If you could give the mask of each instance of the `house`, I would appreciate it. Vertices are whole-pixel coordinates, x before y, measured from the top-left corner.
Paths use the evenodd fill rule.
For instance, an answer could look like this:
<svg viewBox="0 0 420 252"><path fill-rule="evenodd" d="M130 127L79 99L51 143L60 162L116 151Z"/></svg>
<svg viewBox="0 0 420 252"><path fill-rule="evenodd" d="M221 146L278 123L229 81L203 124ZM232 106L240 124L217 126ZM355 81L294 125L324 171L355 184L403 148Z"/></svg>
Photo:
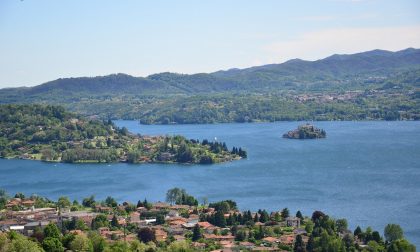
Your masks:
<svg viewBox="0 0 420 252"><path fill-rule="evenodd" d="M209 234L213 234L216 229L220 229L219 228L215 226L208 222L198 222L197 224L202 228L205 233Z"/></svg>
<svg viewBox="0 0 420 252"><path fill-rule="evenodd" d="M187 221L181 220L172 220L174 221L170 221L169 224L171 226L181 226L187 223L185 222Z"/></svg>
<svg viewBox="0 0 420 252"><path fill-rule="evenodd" d="M24 234L24 226L22 225L13 225L9 227L10 232L11 231L14 231L19 233Z"/></svg>
<svg viewBox="0 0 420 252"><path fill-rule="evenodd" d="M98 228L98 231L101 236L105 236L106 233L110 231L108 227L102 227Z"/></svg>
<svg viewBox="0 0 420 252"><path fill-rule="evenodd" d="M169 234L173 235L174 237L178 235L183 236L186 230L180 227L170 227L166 230L168 230Z"/></svg>
<svg viewBox="0 0 420 252"><path fill-rule="evenodd" d="M166 241L168 235L167 232L162 229L158 228L160 229L156 229L155 232L156 241Z"/></svg>
<svg viewBox="0 0 420 252"><path fill-rule="evenodd" d="M224 248L233 249L231 248L235 247L235 243L233 241L223 240L218 243Z"/></svg>
<svg viewBox="0 0 420 252"><path fill-rule="evenodd" d="M19 224L17 220L13 219L9 219L1 221L0 222L0 231L5 231L9 230L10 226L17 226Z"/></svg>
<svg viewBox="0 0 420 252"><path fill-rule="evenodd" d="M258 246L260 247L256 247L251 250L253 251L282 251L278 248L272 247L266 247Z"/></svg>
<svg viewBox="0 0 420 252"><path fill-rule="evenodd" d="M166 216L165 215L165 219L168 219L172 217L179 217L179 215L178 211L174 210L170 210Z"/></svg>
<svg viewBox="0 0 420 252"><path fill-rule="evenodd" d="M279 243L280 241L280 239L275 237L266 237L262 239L263 241L271 244Z"/></svg>
<svg viewBox="0 0 420 252"><path fill-rule="evenodd" d="M235 238L234 236L230 235L223 235L207 234L203 234L203 237L207 239L211 239L217 241L231 241L233 242Z"/></svg>
<svg viewBox="0 0 420 252"><path fill-rule="evenodd" d="M95 210L96 212L105 213L112 213L113 209L110 207L109 207L98 205L95 206Z"/></svg>
<svg viewBox="0 0 420 252"><path fill-rule="evenodd" d="M251 242L245 241L241 242L239 242L239 246L244 248L247 249L251 249L255 248L255 244Z"/></svg>
<svg viewBox="0 0 420 252"><path fill-rule="evenodd" d="M174 205L170 207L170 209L177 210L189 210L190 208L190 206L186 205Z"/></svg>
<svg viewBox="0 0 420 252"><path fill-rule="evenodd" d="M29 208L33 206L34 206L35 202L36 201L28 199L21 202L21 204L27 208Z"/></svg>
<svg viewBox="0 0 420 252"><path fill-rule="evenodd" d="M191 245L193 247L196 249L203 250L205 249L206 245L205 243L196 242L192 242Z"/></svg>
<svg viewBox="0 0 420 252"><path fill-rule="evenodd" d="M30 222L24 225L24 234L28 236L30 236L34 233L35 229L39 228L43 229L51 222L47 221L38 221L34 222Z"/></svg>
<svg viewBox="0 0 420 252"><path fill-rule="evenodd" d="M292 244L293 246L295 238L294 235L283 235L281 236L280 237L280 243L291 246Z"/></svg>
<svg viewBox="0 0 420 252"><path fill-rule="evenodd" d="M72 230L68 232L75 235L82 235L85 233L81 230L77 230L79 229L75 230Z"/></svg>
<svg viewBox="0 0 420 252"><path fill-rule="evenodd" d="M296 217L287 217L286 220L286 225L289 227L294 227L299 228L300 226L300 218Z"/></svg>
<svg viewBox="0 0 420 252"><path fill-rule="evenodd" d="M169 209L171 207L168 203L162 202L157 202L153 204L153 208L157 210L165 209Z"/></svg>
<svg viewBox="0 0 420 252"><path fill-rule="evenodd" d="M137 212L134 212L130 213L130 217L129 215L130 221L131 223L135 223L140 221L140 218L141 214Z"/></svg>
<svg viewBox="0 0 420 252"><path fill-rule="evenodd" d="M85 211L73 211L75 212L63 213L61 214L58 219L59 219L59 223L61 223L65 220L70 220L74 218L76 220L82 220L86 225L91 226L92 220L100 213L96 213Z"/></svg>

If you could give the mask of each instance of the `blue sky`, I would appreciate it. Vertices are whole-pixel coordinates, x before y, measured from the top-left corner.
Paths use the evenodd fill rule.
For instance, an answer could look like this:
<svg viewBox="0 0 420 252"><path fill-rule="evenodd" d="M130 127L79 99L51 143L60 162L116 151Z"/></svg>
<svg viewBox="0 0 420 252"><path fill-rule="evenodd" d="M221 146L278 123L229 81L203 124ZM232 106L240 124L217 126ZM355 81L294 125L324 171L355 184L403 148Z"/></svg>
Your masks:
<svg viewBox="0 0 420 252"><path fill-rule="evenodd" d="M271 63L280 63L293 58L315 60L336 53L352 53L375 49L398 50L410 47L420 48L420 0L297 0L293 1L269 0L244 0L172 1L166 0L140 1L75 0L71 1L17 0L1 0L0 5L0 87L31 86L62 77L96 76L122 72L136 76L142 76L165 71L184 73L211 72L223 69L240 68Z"/></svg>

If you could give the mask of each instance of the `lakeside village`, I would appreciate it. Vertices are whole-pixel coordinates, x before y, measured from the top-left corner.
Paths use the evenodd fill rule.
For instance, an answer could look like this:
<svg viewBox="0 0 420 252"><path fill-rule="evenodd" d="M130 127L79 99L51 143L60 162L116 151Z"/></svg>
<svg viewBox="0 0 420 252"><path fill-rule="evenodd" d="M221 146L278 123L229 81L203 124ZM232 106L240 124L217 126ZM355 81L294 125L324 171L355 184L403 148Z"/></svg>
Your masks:
<svg viewBox="0 0 420 252"><path fill-rule="evenodd" d="M71 202L67 197L61 197L55 202L39 196L26 197L20 192L10 199L4 191L0 191L0 251L209 251L225 252L230 251L415 251L416 247L404 239L401 227L395 224L386 225L383 239L380 233L369 228L363 230L359 227L350 232L346 219L333 219L320 211L315 211L311 217L304 217L300 211L292 215L287 208L270 213L265 210L252 211L239 211L234 201L228 200L208 204L205 199L202 205L192 196L187 194L184 189L174 188L167 191L166 202L149 203L146 199L135 204L127 202L119 204L111 196L102 201L96 201L94 196L83 199L81 204L75 200Z"/></svg>

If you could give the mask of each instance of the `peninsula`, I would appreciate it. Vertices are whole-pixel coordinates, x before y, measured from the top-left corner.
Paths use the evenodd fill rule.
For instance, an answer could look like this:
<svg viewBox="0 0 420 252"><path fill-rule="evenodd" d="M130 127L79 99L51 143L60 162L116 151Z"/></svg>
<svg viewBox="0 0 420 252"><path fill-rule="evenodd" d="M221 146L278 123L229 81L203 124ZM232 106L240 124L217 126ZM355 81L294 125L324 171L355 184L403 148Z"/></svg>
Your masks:
<svg viewBox="0 0 420 252"><path fill-rule="evenodd" d="M118 128L111 120L103 121L93 118L85 118L66 111L63 107L47 105L0 105L0 158L16 158L57 162L80 163L90 162L97 163L120 162L138 163L142 162L155 163L193 163L207 164L230 161L246 157L246 151L241 148L233 147L230 152L224 142L211 142L205 139L201 141L193 139L189 140L182 136L148 136L130 133L126 127Z"/></svg>
<svg viewBox="0 0 420 252"><path fill-rule="evenodd" d="M284 134L283 135L284 138L295 139L311 139L324 138L326 137L326 133L323 129L319 129L314 126L310 124L304 124L306 125L301 125L296 129L288 132Z"/></svg>

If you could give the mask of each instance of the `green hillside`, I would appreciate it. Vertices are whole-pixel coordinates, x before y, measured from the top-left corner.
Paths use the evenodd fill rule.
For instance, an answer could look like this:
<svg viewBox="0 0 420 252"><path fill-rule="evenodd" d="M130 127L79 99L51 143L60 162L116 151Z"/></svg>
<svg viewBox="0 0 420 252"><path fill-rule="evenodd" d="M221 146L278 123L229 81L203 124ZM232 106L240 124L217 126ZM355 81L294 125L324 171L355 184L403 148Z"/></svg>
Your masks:
<svg viewBox="0 0 420 252"><path fill-rule="evenodd" d="M420 49L410 49L394 52L378 50L349 55L334 55L318 61L291 60L281 64L274 64L248 68L189 75L170 73L159 73L144 78L120 74L96 77L69 78L56 80L30 88L12 88L0 90L0 103L40 103L61 105L70 110L88 116L98 116L104 119L138 119L143 123L151 124L178 123L199 123L298 120L418 120L420 116L419 96L420 80Z"/></svg>
<svg viewBox="0 0 420 252"><path fill-rule="evenodd" d="M126 128L118 128L111 121L105 122L93 119L87 119L68 112L63 107L40 105L0 105L0 157L7 158L16 158L62 162L128 162L132 163L145 162L158 162L199 163L207 164L235 160L246 156L246 152L240 148L233 147L229 152L225 143L194 140L189 140L181 136L144 136L131 134Z"/></svg>

